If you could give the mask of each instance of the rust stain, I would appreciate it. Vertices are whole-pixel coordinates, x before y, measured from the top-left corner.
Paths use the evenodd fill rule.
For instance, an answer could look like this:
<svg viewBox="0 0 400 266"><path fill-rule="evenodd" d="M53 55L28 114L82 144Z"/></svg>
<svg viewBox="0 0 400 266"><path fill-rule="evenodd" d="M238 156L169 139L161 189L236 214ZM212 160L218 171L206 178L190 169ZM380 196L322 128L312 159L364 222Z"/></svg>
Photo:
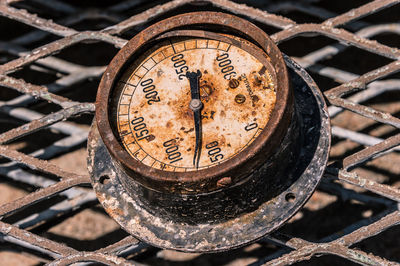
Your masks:
<svg viewBox="0 0 400 266"><path fill-rule="evenodd" d="M220 179L217 182L217 187L224 187L229 186L232 182L232 181L231 177L224 177Z"/></svg>

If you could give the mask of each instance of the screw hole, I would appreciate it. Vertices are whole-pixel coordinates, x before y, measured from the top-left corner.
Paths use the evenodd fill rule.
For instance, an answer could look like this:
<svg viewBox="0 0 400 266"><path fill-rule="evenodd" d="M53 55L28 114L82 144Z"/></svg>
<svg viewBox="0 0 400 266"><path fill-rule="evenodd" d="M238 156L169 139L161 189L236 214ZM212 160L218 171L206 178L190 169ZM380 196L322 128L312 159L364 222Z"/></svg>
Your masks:
<svg viewBox="0 0 400 266"><path fill-rule="evenodd" d="M107 175L103 175L99 178L99 182L104 185L108 184L110 181L110 177Z"/></svg>
<svg viewBox="0 0 400 266"><path fill-rule="evenodd" d="M290 203L293 203L295 201L296 197L294 193L287 193L285 196L285 200Z"/></svg>

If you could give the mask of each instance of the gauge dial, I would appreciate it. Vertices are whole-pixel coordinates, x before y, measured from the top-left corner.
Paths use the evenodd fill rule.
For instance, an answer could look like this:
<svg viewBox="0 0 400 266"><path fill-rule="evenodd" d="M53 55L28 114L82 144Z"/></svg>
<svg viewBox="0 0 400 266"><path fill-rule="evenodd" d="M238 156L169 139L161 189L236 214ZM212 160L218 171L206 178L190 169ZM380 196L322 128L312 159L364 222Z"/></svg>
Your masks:
<svg viewBox="0 0 400 266"><path fill-rule="evenodd" d="M190 38L164 41L125 70L116 85L116 110L117 132L124 147L133 158L152 168L172 172L187 172L212 167L230 159L237 155L255 140L265 127L275 106L276 100L276 78L274 72L249 52L237 46L218 40L199 38Z"/></svg>

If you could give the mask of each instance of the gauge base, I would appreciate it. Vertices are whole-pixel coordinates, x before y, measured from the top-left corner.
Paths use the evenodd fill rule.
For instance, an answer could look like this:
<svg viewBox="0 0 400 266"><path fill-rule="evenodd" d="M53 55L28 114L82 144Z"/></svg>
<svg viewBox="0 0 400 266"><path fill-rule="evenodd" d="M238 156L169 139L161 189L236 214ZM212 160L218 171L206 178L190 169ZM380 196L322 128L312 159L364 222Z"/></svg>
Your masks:
<svg viewBox="0 0 400 266"><path fill-rule="evenodd" d="M280 194L262 204L255 210L232 219L217 221L210 223L191 224L179 222L166 218L162 215L155 215L148 211L141 201L136 199L126 190L121 181L121 177L126 174L112 158L101 139L94 122L89 139L88 149L89 153L88 165L93 185L99 199L105 209L125 230L141 240L154 246L188 252L217 252L239 247L261 238L279 227L298 211L305 203L317 186L323 174L327 161L330 144L330 131L329 118L323 97L318 88L307 73L289 58L285 57L294 90L296 108L300 119L301 143L301 149L299 155L293 160L295 164L287 169L286 175L290 183Z"/></svg>

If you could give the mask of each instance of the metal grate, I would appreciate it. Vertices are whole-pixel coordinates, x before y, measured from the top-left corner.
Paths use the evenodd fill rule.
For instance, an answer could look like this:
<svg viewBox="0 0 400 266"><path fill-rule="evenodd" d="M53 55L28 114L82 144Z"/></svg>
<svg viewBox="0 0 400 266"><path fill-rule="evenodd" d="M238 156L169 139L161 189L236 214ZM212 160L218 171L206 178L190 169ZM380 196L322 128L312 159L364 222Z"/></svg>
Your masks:
<svg viewBox="0 0 400 266"><path fill-rule="evenodd" d="M204 264L243 263L284 265L308 261L316 264L327 263L391 264L400 261L399 224L400 181L399 177L400 111L400 75L396 74L400 69L400 12L398 0L377 0L362 5L364 1L246 1L247 5L225 0L206 1L176 0L169 2L132 0L100 6L94 1L33 0L29 1L7 0L0 3L0 124L0 172L2 184L23 189L26 195L8 202L2 200L0 208L0 228L1 250L16 250L38 263L70 264L77 262L97 262L106 264L171 263L172 257L181 263ZM282 51L290 56L310 72L325 95L332 120L333 142L330 165L317 191L303 210L281 229L253 245L224 254L210 255L187 255L159 250L142 243L118 229L96 238L92 242L73 240L50 233L52 228L71 219L89 208L108 219L99 207L87 174L76 174L74 168L63 160L68 156L85 147L90 124L94 113L94 99L98 82L107 63L129 38L151 23L166 17L195 9L230 12L248 19L264 29L279 46ZM74 162L85 160L84 152Z"/></svg>

